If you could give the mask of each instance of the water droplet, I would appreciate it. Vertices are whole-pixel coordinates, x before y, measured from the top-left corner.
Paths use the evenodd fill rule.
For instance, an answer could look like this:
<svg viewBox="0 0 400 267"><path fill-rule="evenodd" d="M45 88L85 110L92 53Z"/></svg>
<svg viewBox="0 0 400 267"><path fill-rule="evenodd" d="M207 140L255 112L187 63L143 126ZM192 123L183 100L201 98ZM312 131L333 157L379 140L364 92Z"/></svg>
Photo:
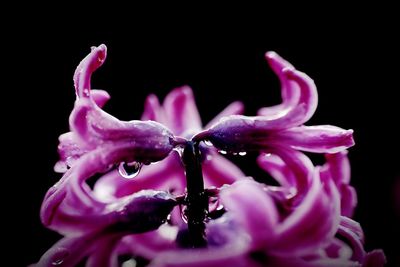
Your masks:
<svg viewBox="0 0 400 267"><path fill-rule="evenodd" d="M211 141L206 139L205 141L204 139L204 143L208 146L210 147L213 146L212 142Z"/></svg>
<svg viewBox="0 0 400 267"><path fill-rule="evenodd" d="M181 158L183 154L183 149L184 151L183 147L177 146L179 147L174 147L176 148L172 149L178 153Z"/></svg>
<svg viewBox="0 0 400 267"><path fill-rule="evenodd" d="M137 261L134 259L130 259L128 260L123 262L121 266L122 267L136 267L137 265Z"/></svg>
<svg viewBox="0 0 400 267"><path fill-rule="evenodd" d="M180 213L182 220L186 223L188 223L188 219L186 213L186 208L187 210L186 206L182 207L180 204L179 208L180 206Z"/></svg>
<svg viewBox="0 0 400 267"><path fill-rule="evenodd" d="M244 156L248 153L244 151L240 152L239 151L238 155L243 156Z"/></svg>
<svg viewBox="0 0 400 267"><path fill-rule="evenodd" d="M64 259L57 259L53 261L52 260L52 265L55 266L61 265L63 263Z"/></svg>
<svg viewBox="0 0 400 267"><path fill-rule="evenodd" d="M133 162L128 163L124 162L121 162L118 168L118 170L121 176L127 179L131 179L137 176L138 175L143 164L142 163L133 161Z"/></svg>
<svg viewBox="0 0 400 267"><path fill-rule="evenodd" d="M207 155L206 158L207 162L208 161L212 160L213 156L211 155Z"/></svg>
<svg viewBox="0 0 400 267"><path fill-rule="evenodd" d="M273 154L270 153L268 153L264 155L266 156L264 157L269 157Z"/></svg>
<svg viewBox="0 0 400 267"><path fill-rule="evenodd" d="M88 97L89 95L89 90L88 89L84 89L83 92L84 95Z"/></svg>
<svg viewBox="0 0 400 267"><path fill-rule="evenodd" d="M223 150L221 150L217 151L221 154L226 155L227 153L227 151Z"/></svg>

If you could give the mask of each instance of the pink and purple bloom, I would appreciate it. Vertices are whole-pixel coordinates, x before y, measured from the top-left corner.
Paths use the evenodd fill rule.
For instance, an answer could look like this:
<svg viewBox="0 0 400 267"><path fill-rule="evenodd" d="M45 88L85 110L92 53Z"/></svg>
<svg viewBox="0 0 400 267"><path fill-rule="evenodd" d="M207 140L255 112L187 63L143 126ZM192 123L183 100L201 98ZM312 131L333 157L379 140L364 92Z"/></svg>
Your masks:
<svg viewBox="0 0 400 267"><path fill-rule="evenodd" d="M191 89L186 86L174 89L161 104L155 95L149 95L141 120L121 121L101 109L110 97L104 90L91 90L90 78L94 71L104 63L107 51L105 44L92 48L91 53L81 61L75 72L74 81L77 99L69 120L71 131L60 136L60 161L56 163L55 171L63 173L63 177L46 194L41 211L41 220L45 226L65 236L43 255L36 266L74 266L84 263L88 266L205 266L308 266L313 267L338 266L383 266L386 258L381 250L366 252L363 246L363 232L359 224L351 218L357 202L356 192L350 184L350 167L346 149L354 145L353 131L329 125L305 126L316 110L318 98L315 83L305 74L300 72L274 52L267 52L266 57L272 69L280 79L282 100L281 105L261 108L256 116L243 116L243 104L235 101L203 128ZM243 156L249 152L259 153L257 164L277 181L278 187L259 182L256 177L248 177L234 164L221 154L231 154ZM326 163L316 167L304 152L325 153Z"/></svg>

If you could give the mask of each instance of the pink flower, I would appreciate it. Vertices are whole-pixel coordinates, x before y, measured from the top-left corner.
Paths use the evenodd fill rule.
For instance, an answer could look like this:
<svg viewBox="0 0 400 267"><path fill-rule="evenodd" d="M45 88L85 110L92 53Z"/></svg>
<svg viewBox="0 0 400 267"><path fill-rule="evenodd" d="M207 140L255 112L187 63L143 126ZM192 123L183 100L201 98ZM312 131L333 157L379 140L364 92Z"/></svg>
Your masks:
<svg viewBox="0 0 400 267"><path fill-rule="evenodd" d="M100 109L110 97L104 90L91 90L90 83L91 74L105 61L106 46L93 47L91 52L79 65L74 76L77 99L70 117L70 132L61 135L59 148L60 160L54 169L65 174L47 193L40 212L43 224L65 236L46 252L38 262L37 266L74 266L85 261L87 266L119 266L125 261L140 262L154 267L191 266L301 266L321 267L330 266L383 266L385 259L383 252L377 249L367 254L363 247L363 234L360 225L350 218L356 205L356 192L350 184L350 166L345 149L353 145L352 130L345 130L332 126L303 126L316 110L317 100L316 88L309 77L295 69L287 62L271 51L266 55L273 70L280 77L283 103L274 107L262 108L256 117L239 115L244 108L240 102L233 102L203 129L191 89L186 86L173 90L165 99L162 106L154 94L147 97L142 120L120 121ZM278 182L279 186L266 185L244 175L242 171L224 157L218 154L218 150L242 154L249 151L259 151L258 164ZM322 166L314 166L310 159L300 151L326 153L327 163Z"/></svg>

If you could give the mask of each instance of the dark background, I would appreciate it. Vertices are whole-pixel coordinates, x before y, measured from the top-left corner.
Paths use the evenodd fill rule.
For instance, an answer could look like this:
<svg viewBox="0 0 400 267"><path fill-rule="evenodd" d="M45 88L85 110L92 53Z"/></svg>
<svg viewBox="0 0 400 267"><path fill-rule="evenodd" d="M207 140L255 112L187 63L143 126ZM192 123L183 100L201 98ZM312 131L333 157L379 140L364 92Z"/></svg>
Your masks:
<svg viewBox="0 0 400 267"><path fill-rule="evenodd" d="M74 19L44 12L26 17L21 14L22 26L8 27L14 20L8 21L5 25L3 65L7 70L3 79L3 98L4 148L12 147L6 154L10 162L6 161L4 177L5 221L12 224L5 231L4 236L11 236L8 248L10 256L23 266L36 260L57 240L58 235L42 227L39 220L39 208L45 192L61 177L52 170L57 157L58 136L68 130L68 117L75 99L72 78L75 67L90 50L90 46L105 43L108 47L107 63L93 76L93 88L106 89L113 97L104 109L121 119L127 120L140 118L146 94L155 93L162 99L174 87L187 84L193 88L204 124L232 101L241 100L245 103L247 115L254 115L258 108L280 103L279 83L264 60L264 52L274 50L315 80L319 94L319 105L315 115L307 124L330 124L355 130L356 146L349 150L352 164L352 183L359 193L359 202L355 217L362 225L366 235L366 249L384 248L391 266L400 266L397 244L400 237L400 201L399 140L397 128L399 113L397 105L398 77L398 47L396 21L390 14L371 6L367 12L356 9L335 12L331 15L317 13L282 16L275 20L270 19L270 15L278 10L265 10L264 14L219 12L204 13L195 9L183 12L144 12L141 18L136 17L140 11L123 18L110 18L105 7L101 14L92 13L76 14ZM396 189L398 206L394 205Z"/></svg>

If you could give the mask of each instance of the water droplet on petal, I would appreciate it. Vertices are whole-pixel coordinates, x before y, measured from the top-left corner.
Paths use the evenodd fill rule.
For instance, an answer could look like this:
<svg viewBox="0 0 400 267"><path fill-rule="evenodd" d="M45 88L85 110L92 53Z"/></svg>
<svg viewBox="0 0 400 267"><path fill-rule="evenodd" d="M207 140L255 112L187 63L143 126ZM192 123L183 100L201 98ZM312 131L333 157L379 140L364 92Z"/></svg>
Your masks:
<svg viewBox="0 0 400 267"><path fill-rule="evenodd" d="M65 259L57 259L53 261L52 264L53 266L57 266L62 264L64 260Z"/></svg>
<svg viewBox="0 0 400 267"><path fill-rule="evenodd" d="M69 251L65 248L60 247L59 249L58 247L53 255L53 257L51 263L52 266L58 266L64 263L64 261L69 255Z"/></svg>
<svg viewBox="0 0 400 267"><path fill-rule="evenodd" d="M177 146L179 147L174 147L176 148L172 149L178 153L181 158L183 154L183 147Z"/></svg>
<svg viewBox="0 0 400 267"><path fill-rule="evenodd" d="M243 156L244 156L248 153L244 151L240 152L239 151L238 155Z"/></svg>
<svg viewBox="0 0 400 267"><path fill-rule="evenodd" d="M268 153L264 155L266 156L264 157L269 157L273 154L270 153Z"/></svg>
<svg viewBox="0 0 400 267"><path fill-rule="evenodd" d="M207 161L211 161L213 157L212 155L207 155L206 158Z"/></svg>
<svg viewBox="0 0 400 267"><path fill-rule="evenodd" d="M118 168L119 174L123 177L127 179L131 179L137 176L138 175L143 164L142 163L133 161L133 162L128 163L124 162L121 162Z"/></svg>
<svg viewBox="0 0 400 267"><path fill-rule="evenodd" d="M209 140L204 140L204 143L208 146L210 147L213 146L212 142Z"/></svg>
<svg viewBox="0 0 400 267"><path fill-rule="evenodd" d="M123 262L121 266L122 267L136 267L137 265L137 261L134 259L130 259L128 260Z"/></svg>
<svg viewBox="0 0 400 267"><path fill-rule="evenodd" d="M182 207L181 205L180 207L180 213L182 220L186 223L188 223L188 219L186 213L186 208L187 210L186 206Z"/></svg>
<svg viewBox="0 0 400 267"><path fill-rule="evenodd" d="M83 92L84 95L88 97L89 95L89 90L88 89L84 89Z"/></svg>
<svg viewBox="0 0 400 267"><path fill-rule="evenodd" d="M221 150L217 151L221 154L226 155L227 153L227 151L223 150Z"/></svg>

